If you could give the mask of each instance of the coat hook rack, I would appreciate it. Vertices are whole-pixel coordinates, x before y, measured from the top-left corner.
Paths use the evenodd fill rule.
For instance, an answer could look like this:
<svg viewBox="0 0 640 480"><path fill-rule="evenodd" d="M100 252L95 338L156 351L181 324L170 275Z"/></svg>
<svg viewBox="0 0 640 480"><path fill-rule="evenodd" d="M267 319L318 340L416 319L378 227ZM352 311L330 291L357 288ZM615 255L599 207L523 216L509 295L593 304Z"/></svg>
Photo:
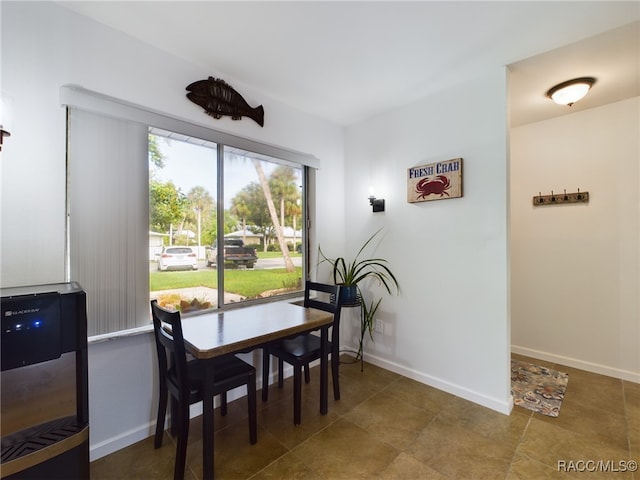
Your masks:
<svg viewBox="0 0 640 480"><path fill-rule="evenodd" d="M567 193L565 188L564 193L556 194L552 191L550 195L542 195L539 191L539 195L533 197L533 205L536 206L560 204L577 203L589 203L589 192L580 192L580 188L574 193Z"/></svg>

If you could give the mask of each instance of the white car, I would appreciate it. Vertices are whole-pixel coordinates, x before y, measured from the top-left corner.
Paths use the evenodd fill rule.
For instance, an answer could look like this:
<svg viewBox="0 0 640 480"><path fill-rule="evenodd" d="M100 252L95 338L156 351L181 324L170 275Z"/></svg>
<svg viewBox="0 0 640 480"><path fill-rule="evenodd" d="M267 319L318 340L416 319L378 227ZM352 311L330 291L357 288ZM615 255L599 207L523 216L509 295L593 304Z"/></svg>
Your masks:
<svg viewBox="0 0 640 480"><path fill-rule="evenodd" d="M187 269L192 270L198 270L197 257L192 248L183 246L170 246L168 247L164 247L158 259L157 268L159 271Z"/></svg>

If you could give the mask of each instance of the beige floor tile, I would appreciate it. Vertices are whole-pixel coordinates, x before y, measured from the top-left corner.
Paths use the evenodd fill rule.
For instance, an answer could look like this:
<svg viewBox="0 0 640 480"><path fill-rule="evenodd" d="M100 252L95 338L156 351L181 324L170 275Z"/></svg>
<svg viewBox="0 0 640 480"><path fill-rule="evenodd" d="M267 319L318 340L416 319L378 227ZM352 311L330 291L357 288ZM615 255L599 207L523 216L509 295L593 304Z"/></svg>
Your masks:
<svg viewBox="0 0 640 480"><path fill-rule="evenodd" d="M293 450L294 457L305 464L324 479L348 480L361 479L369 479L379 472L388 467L398 454L398 450L378 440L368 432L360 427L344 419L340 419Z"/></svg>
<svg viewBox="0 0 640 480"><path fill-rule="evenodd" d="M344 418L363 428L378 440L389 444L399 449L407 447L417 436L433 417L433 413L414 407L384 391L363 402L345 415Z"/></svg>
<svg viewBox="0 0 640 480"><path fill-rule="evenodd" d="M254 475L289 451L272 435L262 428L258 428L258 443L252 446L248 439L248 431L244 424L235 424L216 432L214 438L214 470L216 479L220 480L231 479L247 479ZM202 440L199 438L189 444L187 454L187 463L198 478L202 478Z"/></svg>
<svg viewBox="0 0 640 480"><path fill-rule="evenodd" d="M123 479L140 480L156 479L161 480L174 478L174 471L176 447L171 438L165 433L162 447L154 450L153 437L149 438L90 463L90 479L95 480L119 480ZM185 480L193 480L197 478L187 465L185 472Z"/></svg>
<svg viewBox="0 0 640 480"><path fill-rule="evenodd" d="M438 389L404 377L401 377L385 388L387 392L416 407L426 410L435 414L450 403L456 397L453 395Z"/></svg>
<svg viewBox="0 0 640 480"><path fill-rule="evenodd" d="M448 478L424 464L408 454L400 453L387 468L380 473L376 478L379 480L409 480L413 479L428 480L445 480Z"/></svg>
<svg viewBox="0 0 640 480"><path fill-rule="evenodd" d="M640 384L624 381L623 386L625 401L625 412L628 425L628 433L631 458L640 463ZM640 480L640 473L636 473L637 479Z"/></svg>
<svg viewBox="0 0 640 480"><path fill-rule="evenodd" d="M250 477L250 480L281 480L285 479L290 480L325 480L303 462L296 459L294 455L290 454L286 454L259 472L254 476Z"/></svg>
<svg viewBox="0 0 640 480"><path fill-rule="evenodd" d="M516 453L511 464L506 480L565 480L571 477L567 474L559 471L558 468L551 467L530 458L520 453Z"/></svg>
<svg viewBox="0 0 640 480"><path fill-rule="evenodd" d="M560 414L557 418L540 415L535 415L536 419L591 438L597 442L606 443L621 449L628 449L628 424L625 416L609 412L587 404L574 402L565 399L560 410Z"/></svg>
<svg viewBox="0 0 640 480"><path fill-rule="evenodd" d="M625 403L625 411L627 416L631 418L640 419L640 384L632 382L627 381L623 381L623 387Z"/></svg>
<svg viewBox="0 0 640 480"><path fill-rule="evenodd" d="M323 416L319 412L319 396L303 394L301 409L301 425L294 425L293 416L293 397L284 398L276 402L269 401L267 406L258 413L258 423L277 439L288 449L292 449L339 418L333 407L333 400L329 400L329 412Z"/></svg>
<svg viewBox="0 0 640 480"><path fill-rule="evenodd" d="M577 369L560 365L556 365L555 369L569 374L569 378L561 411L567 405L578 403L579 404L603 410L616 415L625 415L623 387L622 380Z"/></svg>
<svg viewBox="0 0 640 480"><path fill-rule="evenodd" d="M530 363L548 368L555 368L555 364L552 362L546 361L523 355L517 354L512 354L511 357L514 360Z"/></svg>
<svg viewBox="0 0 640 480"><path fill-rule="evenodd" d="M488 439L502 444L516 446L520 440L533 412L522 408L514 408L509 416L455 396L440 413L438 419L451 425L468 429Z"/></svg>
<svg viewBox="0 0 640 480"><path fill-rule="evenodd" d="M214 431L218 431L235 424L243 424L246 430L247 440L249 442L249 431L248 414L247 399L243 397L228 404L228 411L226 416L222 416L219 408L216 408L214 414ZM202 437L202 416L200 415L190 419L189 436L189 442L194 441ZM170 427L169 422L167 422L166 429Z"/></svg>
<svg viewBox="0 0 640 480"><path fill-rule="evenodd" d="M506 445L495 442L467 428L450 424L436 417L423 431L412 445L404 451L437 471L452 478L477 479L488 479L505 478L512 458L515 452L516 445Z"/></svg>
<svg viewBox="0 0 640 480"><path fill-rule="evenodd" d="M302 425L293 426L292 378L286 379L283 390L271 385L268 403L258 402L258 444L250 446L245 398L231 403L226 418L215 412L215 473L217 479L288 480L381 479L385 480L444 479L536 480L541 479L640 479L640 474L578 471L560 471L558 461L601 460L640 460L640 385L519 356L522 360L540 364L570 373L567 395L557 418L546 417L516 406L507 416L367 363L361 373L359 364L342 364L340 369L341 399L335 402L330 380L328 415L319 415L318 367L311 370L311 384L303 384ZM173 478L175 441L165 432L163 448L154 450L152 437L93 462L91 466L91 480L169 480ZM199 480L202 474L201 416L191 420L185 480Z"/></svg>
<svg viewBox="0 0 640 480"><path fill-rule="evenodd" d="M365 362L363 369L361 370L360 363L346 363L352 361L351 357L345 356L341 357L343 363L340 364L340 376L345 378L345 382L359 382L367 385L373 390L379 391L402 376L377 366Z"/></svg>
<svg viewBox="0 0 640 480"><path fill-rule="evenodd" d="M536 416L531 421L523 439L518 449L518 453L524 455L549 467L557 469L562 466L562 471L574 474L593 475L593 478L602 478L603 472L573 472L567 467L580 462L591 462L606 461L617 462L630 459L628 449L621 449L598 441L589 436L585 436L538 419ZM623 478L632 478L628 471L617 476Z"/></svg>

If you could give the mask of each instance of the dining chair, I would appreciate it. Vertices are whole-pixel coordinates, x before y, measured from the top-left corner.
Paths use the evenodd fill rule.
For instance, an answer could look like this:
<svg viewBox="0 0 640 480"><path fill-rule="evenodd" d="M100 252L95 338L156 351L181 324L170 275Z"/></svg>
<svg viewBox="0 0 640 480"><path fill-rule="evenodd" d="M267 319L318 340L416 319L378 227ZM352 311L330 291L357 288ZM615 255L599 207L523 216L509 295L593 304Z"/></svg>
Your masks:
<svg viewBox="0 0 640 480"><path fill-rule="evenodd" d="M182 480L184 475L189 427L189 406L202 400L203 382L212 380L214 395L221 395L221 414L227 415L227 392L242 385L247 385L248 410L250 437L250 443L254 445L257 441L256 376L254 367L233 355L222 356L214 360L214 379L203 379L203 364L196 359L188 360L183 337L180 312L167 310L158 305L157 300L151 300L151 306L159 370L159 402L154 447L159 448L162 444L168 396L171 393L171 433L177 436L177 444L174 474L174 480Z"/></svg>
<svg viewBox="0 0 640 480"><path fill-rule="evenodd" d="M294 424L298 426L301 422L301 380L303 367L305 372L305 382L309 384L309 363L321 357L321 339L316 335L309 333L287 339L279 340L266 344L263 349L262 401L268 401L268 383L271 355L278 358L278 387L283 388L283 372L284 362L290 364L294 371ZM334 396L335 400L340 400L339 377L339 328L342 303L339 286L307 281L305 285L304 307L322 310L333 314L331 338L329 345Z"/></svg>

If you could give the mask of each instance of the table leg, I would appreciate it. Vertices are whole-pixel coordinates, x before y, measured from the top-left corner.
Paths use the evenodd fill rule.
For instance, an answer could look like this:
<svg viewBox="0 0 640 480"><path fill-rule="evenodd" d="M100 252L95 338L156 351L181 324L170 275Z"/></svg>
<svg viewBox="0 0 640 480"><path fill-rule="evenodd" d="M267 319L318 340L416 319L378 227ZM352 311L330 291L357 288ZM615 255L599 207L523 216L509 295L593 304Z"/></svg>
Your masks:
<svg viewBox="0 0 640 480"><path fill-rule="evenodd" d="M202 417L203 421L202 427L203 433L203 450L202 454L203 472L203 480L214 480L214 406L213 383L214 373L213 361L204 361L203 409Z"/></svg>
<svg viewBox="0 0 640 480"><path fill-rule="evenodd" d="M328 356L329 352L328 345L328 327L321 329L321 344L320 367L320 413L324 416L328 410Z"/></svg>

